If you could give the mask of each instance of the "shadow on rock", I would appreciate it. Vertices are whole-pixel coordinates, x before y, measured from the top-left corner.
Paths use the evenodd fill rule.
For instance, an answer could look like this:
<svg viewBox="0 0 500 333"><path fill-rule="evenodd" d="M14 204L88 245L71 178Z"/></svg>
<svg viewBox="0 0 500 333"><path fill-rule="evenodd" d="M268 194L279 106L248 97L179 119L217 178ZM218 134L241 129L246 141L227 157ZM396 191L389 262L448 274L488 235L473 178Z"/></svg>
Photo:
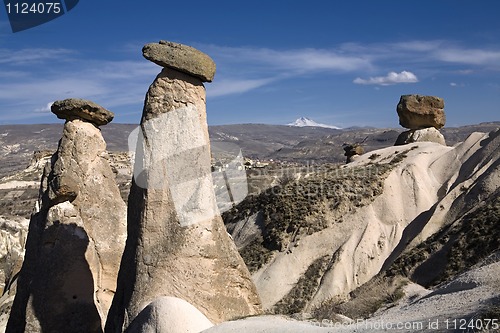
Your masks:
<svg viewBox="0 0 500 333"><path fill-rule="evenodd" d="M24 296L19 298L14 306L6 332L20 332L24 331L35 332L102 332L100 316L94 302L94 283L91 271L87 262L86 255L89 239L84 229L74 224L62 224L56 222L44 230L39 242L33 241L28 243L26 263L35 263L35 270L28 271L29 265L25 265L21 272L20 283L29 286ZM36 246L35 250L29 247ZM24 322L21 318L27 318Z"/></svg>

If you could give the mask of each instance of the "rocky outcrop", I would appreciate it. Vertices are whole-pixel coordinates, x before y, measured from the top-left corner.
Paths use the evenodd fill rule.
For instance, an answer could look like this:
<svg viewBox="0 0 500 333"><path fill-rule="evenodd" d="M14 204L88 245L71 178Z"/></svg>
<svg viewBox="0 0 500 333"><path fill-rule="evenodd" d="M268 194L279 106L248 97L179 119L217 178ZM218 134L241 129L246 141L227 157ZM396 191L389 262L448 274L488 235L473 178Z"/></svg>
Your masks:
<svg viewBox="0 0 500 333"><path fill-rule="evenodd" d="M358 156L363 154L365 152L364 151L363 147L359 144L348 144L343 146L343 150L345 151L344 155L346 156L346 163L349 163L354 161Z"/></svg>
<svg viewBox="0 0 500 333"><path fill-rule="evenodd" d="M40 191L39 209L31 218L26 248L26 257L18 281L17 291L6 332L102 332L105 319L115 291L120 259L125 244L126 224L126 206L120 195L108 159L105 143L97 124L112 119L113 114L89 101L71 99L54 103L52 111L67 120L57 151L45 168ZM71 105L75 105L75 109L71 110Z"/></svg>
<svg viewBox="0 0 500 333"><path fill-rule="evenodd" d="M416 142L433 142L446 145L445 138L439 131L445 124L446 119L444 111L444 99L433 96L411 95L402 95L397 106L397 110L400 125L411 130L402 133L398 136L395 145L403 145Z"/></svg>
<svg viewBox="0 0 500 333"><path fill-rule="evenodd" d="M395 145L403 145L416 142L433 142L438 143L442 145L447 145L444 137L439 130L433 127L423 129L406 131L400 134L397 139Z"/></svg>
<svg viewBox="0 0 500 333"><path fill-rule="evenodd" d="M397 106L397 110L400 125L409 129L419 129L431 127L438 129L442 128L445 125L446 119L444 111L444 100L441 98L433 96L411 95L402 95Z"/></svg>
<svg viewBox="0 0 500 333"><path fill-rule="evenodd" d="M106 326L106 332L120 332L128 327L147 305L164 296L176 297L190 303L215 324L237 317L260 313L260 301L247 269L225 229L217 209L211 176L210 151L205 107L205 89L200 78L191 74L191 68L204 68L205 61L198 62L200 57L185 58L184 48L163 41L158 47L157 58L173 58L173 62L180 64L188 60L194 63L180 69L169 65L156 78L147 92L140 129L135 132L137 144L135 155L134 177L128 201L128 238L120 269L117 292ZM147 46L144 51L145 57L151 58ZM158 50L165 50L164 54Z"/></svg>

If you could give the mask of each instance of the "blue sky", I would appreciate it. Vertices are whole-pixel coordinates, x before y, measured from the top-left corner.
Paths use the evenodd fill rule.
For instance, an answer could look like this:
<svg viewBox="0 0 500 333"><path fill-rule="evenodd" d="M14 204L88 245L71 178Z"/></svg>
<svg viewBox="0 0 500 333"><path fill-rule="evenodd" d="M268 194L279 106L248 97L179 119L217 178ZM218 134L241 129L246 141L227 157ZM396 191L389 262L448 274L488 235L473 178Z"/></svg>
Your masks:
<svg viewBox="0 0 500 333"><path fill-rule="evenodd" d="M82 0L73 10L46 24L17 33L11 33L5 9L0 7L0 124L58 122L47 108L54 100L76 97L91 99L116 113L115 122L139 123L145 92L161 68L142 57L141 49L144 44L164 39L191 45L209 54L217 63L217 72L213 83L207 84L207 108L209 124L259 123L284 124L304 115L320 122L343 127L354 126L399 127L395 109L400 95L414 93L440 96L445 99L448 127L500 119L500 1L423 0L418 2L397 0L337 1L315 0L303 1L147 1L143 2Z"/></svg>

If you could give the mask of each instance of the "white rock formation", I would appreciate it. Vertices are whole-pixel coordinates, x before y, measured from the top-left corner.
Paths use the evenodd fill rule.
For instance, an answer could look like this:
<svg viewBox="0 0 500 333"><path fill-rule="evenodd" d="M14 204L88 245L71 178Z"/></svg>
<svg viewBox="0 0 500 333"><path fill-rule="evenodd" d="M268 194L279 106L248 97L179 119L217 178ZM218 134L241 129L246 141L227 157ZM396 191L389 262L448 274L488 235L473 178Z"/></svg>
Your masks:
<svg viewBox="0 0 500 333"><path fill-rule="evenodd" d="M397 139L395 145L403 145L411 143L420 142L433 142L441 144L446 145L445 139L443 135L440 131L433 127L430 127L422 129L417 129L406 131L400 134Z"/></svg>
<svg viewBox="0 0 500 333"><path fill-rule="evenodd" d="M179 298L190 303L211 321L217 323L237 317L261 313L260 301L249 273L235 246L226 231L217 208L211 175L210 150L205 107L205 89L200 77L212 77L214 73L206 73L202 76L191 74L191 69L208 68L194 65L180 70L165 67L149 88L146 96L140 130L136 139L131 140L138 143L135 155L134 176L129 198L128 213L128 238L121 265L117 291L106 326L106 332L121 332L138 316L145 307L159 297L166 296ZM152 48L145 47L148 59L155 57L170 59L177 67L199 58L207 62L207 56L172 60L171 55L184 58L183 47L165 41ZM163 58L161 49L168 50ZM194 49L188 48L191 55Z"/></svg>
<svg viewBox="0 0 500 333"><path fill-rule="evenodd" d="M285 251L273 252L273 258L252 275L265 309L271 310L293 290L314 262L324 260L324 271L317 276L317 286L313 287L310 300L305 303L302 311L308 312L326 301L333 299L341 300L347 298L348 293L369 280L396 257L408 245L413 246L421 242L444 226L454 221L481 202L481 196L488 196L500 187L499 161L500 157L500 130L489 134L474 133L464 142L454 147L447 147L437 143L422 142L382 149L361 156L355 161L345 166L346 170L363 167L370 164L387 162L401 153L401 162L394 165L383 184L383 192L371 203L365 206L352 209L343 216L341 224L331 219L327 214L323 216L330 225L320 231L304 235ZM251 230L247 233L244 228L256 228L246 220L242 220L243 227L234 229L250 238Z"/></svg>
<svg viewBox="0 0 500 333"><path fill-rule="evenodd" d="M70 119L64 126L64 132L57 151L45 169L41 187L40 210L32 215L26 248L26 257L18 281L17 291L6 332L17 332L21 331L36 332L61 331L68 332L101 332L116 288L116 280L126 235L126 207L121 197L110 166L104 140L99 129L93 123L87 122L93 111L82 121L77 114L67 114ZM101 108L100 114L108 114L109 121L113 114ZM64 100L61 105L73 105L71 100Z"/></svg>
<svg viewBox="0 0 500 333"><path fill-rule="evenodd" d="M189 303L179 298L171 297L160 297L146 306L130 325L126 332L131 333L197 333L214 326L202 313Z"/></svg>

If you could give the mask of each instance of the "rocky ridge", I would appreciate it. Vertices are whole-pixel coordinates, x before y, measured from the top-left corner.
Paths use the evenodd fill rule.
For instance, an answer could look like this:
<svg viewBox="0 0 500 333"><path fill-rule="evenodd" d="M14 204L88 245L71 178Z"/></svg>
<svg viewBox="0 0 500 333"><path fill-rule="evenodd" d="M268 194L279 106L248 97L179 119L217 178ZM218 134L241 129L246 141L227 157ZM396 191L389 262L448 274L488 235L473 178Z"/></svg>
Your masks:
<svg viewBox="0 0 500 333"><path fill-rule="evenodd" d="M348 300L350 292L369 281L402 253L419 244L442 228L453 223L488 197L495 196L499 187L498 153L492 152L499 147L498 138L500 130L489 134L474 134L465 142L455 147L447 147L434 143L424 142L378 150L360 157L354 162L346 166L343 172L337 171L319 176L322 181L314 185L315 172L291 182L287 187L304 189L303 193L308 200L294 207L284 203L296 201L302 191L290 196L278 189L248 199L232 210L225 214L226 221L244 258L252 260L253 278L262 297L264 308L269 311L286 314L311 311L327 302L342 302ZM262 207L275 207L278 212L287 205L295 212L305 210L303 218L294 214L275 219L264 211ZM384 178L376 177L382 183L381 188L364 174L370 167L375 169L387 168ZM322 195L330 187L336 194L341 189L355 189L344 204L334 195ZM341 184L347 180L341 175L355 175L355 169L362 174L358 190L352 184L344 188ZM274 230L278 231L277 237L283 242L277 247L269 240ZM366 195L362 192L373 188L370 201L358 201ZM345 204L349 207L339 216L333 213ZM239 243L243 234L254 242ZM312 224L318 228L311 228L306 221L317 221ZM336 210L321 208L336 205ZM264 206L246 204L251 202L260 203ZM463 169L467 164L469 172ZM260 262L256 267L253 262Z"/></svg>

